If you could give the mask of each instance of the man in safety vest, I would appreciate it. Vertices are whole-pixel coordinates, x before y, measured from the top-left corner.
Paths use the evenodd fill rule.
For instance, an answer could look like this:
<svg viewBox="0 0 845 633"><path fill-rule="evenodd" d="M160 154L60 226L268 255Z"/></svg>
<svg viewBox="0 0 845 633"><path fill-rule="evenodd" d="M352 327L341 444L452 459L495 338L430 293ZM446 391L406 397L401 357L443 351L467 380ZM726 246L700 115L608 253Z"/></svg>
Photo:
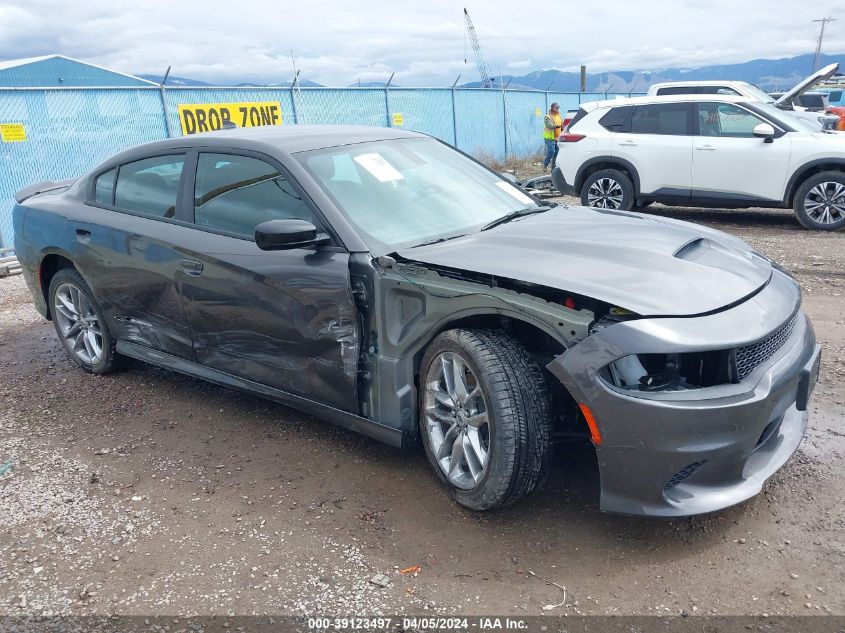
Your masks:
<svg viewBox="0 0 845 633"><path fill-rule="evenodd" d="M549 113L544 117L544 141L546 154L543 163L544 171L550 167L554 167L554 162L556 158L558 150L557 139L562 131L563 122L559 112L559 104L555 102L550 105Z"/></svg>

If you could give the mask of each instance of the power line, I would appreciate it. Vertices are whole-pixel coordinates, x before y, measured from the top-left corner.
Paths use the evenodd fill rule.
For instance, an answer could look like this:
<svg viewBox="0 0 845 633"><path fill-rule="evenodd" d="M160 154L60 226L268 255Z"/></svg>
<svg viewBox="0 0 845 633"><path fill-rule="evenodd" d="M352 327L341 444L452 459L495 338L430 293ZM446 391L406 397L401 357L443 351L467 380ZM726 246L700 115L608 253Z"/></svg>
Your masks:
<svg viewBox="0 0 845 633"><path fill-rule="evenodd" d="M814 57L813 64L812 72L815 72L818 68L818 62L821 50L822 43L826 24L829 22L836 21L836 19L831 17L823 17L825 18L817 19L813 20L813 22L820 22L821 24L820 33L817 44Z"/></svg>

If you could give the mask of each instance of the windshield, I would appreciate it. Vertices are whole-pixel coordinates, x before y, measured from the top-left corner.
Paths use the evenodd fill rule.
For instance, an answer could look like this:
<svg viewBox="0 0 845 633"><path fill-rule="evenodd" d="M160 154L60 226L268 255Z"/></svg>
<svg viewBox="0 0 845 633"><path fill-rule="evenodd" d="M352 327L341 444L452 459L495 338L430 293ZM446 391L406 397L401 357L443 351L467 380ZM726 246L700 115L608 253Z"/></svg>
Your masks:
<svg viewBox="0 0 845 633"><path fill-rule="evenodd" d="M774 98L761 90L755 86L746 82L742 82L744 90L747 96L766 103L774 103Z"/></svg>
<svg viewBox="0 0 845 633"><path fill-rule="evenodd" d="M406 138L369 142L294 154L357 230L373 254L382 255L407 247L478 231L485 225L511 212L539 207L532 198L499 176L441 142L427 138Z"/></svg>
<svg viewBox="0 0 845 633"><path fill-rule="evenodd" d="M774 105L767 103L755 103L748 106L753 105L755 109L782 126L798 132L809 132L813 133L820 132L821 130L820 125L814 125L809 121L798 117L789 112L781 109Z"/></svg>

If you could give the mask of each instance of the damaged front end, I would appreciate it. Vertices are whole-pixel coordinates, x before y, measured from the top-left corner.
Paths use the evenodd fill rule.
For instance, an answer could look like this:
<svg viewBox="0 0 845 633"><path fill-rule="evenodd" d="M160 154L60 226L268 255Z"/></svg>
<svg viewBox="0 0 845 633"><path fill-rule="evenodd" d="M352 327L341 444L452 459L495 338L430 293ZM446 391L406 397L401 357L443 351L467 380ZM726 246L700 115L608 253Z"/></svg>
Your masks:
<svg viewBox="0 0 845 633"><path fill-rule="evenodd" d="M806 408L820 356L809 320L799 311L800 295L796 281L777 271L769 284L749 300L717 313L689 318L642 318L600 323L592 329L591 335L546 365L592 417L600 437L597 454L601 477L601 509L618 513L661 516L680 516L717 510L752 497L796 449L806 429Z"/></svg>
<svg viewBox="0 0 845 633"><path fill-rule="evenodd" d="M362 255L353 257L351 264L352 287L358 313L361 342L358 368L359 408L362 416L387 424L401 426L406 443L415 442L417 423L417 374L419 361L426 346L441 332L456 327L486 328L504 330L530 351L542 367L587 337L598 316L609 315L612 310L635 316L584 296L536 284L464 271L457 268L425 264L396 255L373 258ZM557 416L555 430L559 436L587 438L586 428L575 403L560 383L550 380Z"/></svg>

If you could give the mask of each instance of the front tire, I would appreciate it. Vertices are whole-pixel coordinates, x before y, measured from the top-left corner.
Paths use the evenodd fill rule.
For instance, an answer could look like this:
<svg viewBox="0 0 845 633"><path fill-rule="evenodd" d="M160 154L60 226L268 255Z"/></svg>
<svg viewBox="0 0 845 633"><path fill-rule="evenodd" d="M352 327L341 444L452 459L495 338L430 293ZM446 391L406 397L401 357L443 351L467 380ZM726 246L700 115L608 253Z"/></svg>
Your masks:
<svg viewBox="0 0 845 633"><path fill-rule="evenodd" d="M809 178L800 185L796 191L794 199L794 210L796 218L806 228L814 230L835 231L845 229L845 173L839 172L823 172Z"/></svg>
<svg viewBox="0 0 845 633"><path fill-rule="evenodd" d="M419 398L419 420L422 439L428 459L441 482L448 488L458 503L473 510L483 511L511 504L532 492L548 473L551 457L551 409L549 392L541 369L532 356L516 340L497 330L454 329L444 332L435 339L426 352L421 363Z"/></svg>
<svg viewBox="0 0 845 633"><path fill-rule="evenodd" d="M105 374L114 370L119 366L121 358L115 351L115 341L109 330L101 310L97 305L88 285L75 269L65 268L57 272L51 280L48 293L50 309L53 323L60 340L70 357L83 369L94 374Z"/></svg>
<svg viewBox="0 0 845 633"><path fill-rule="evenodd" d="M629 177L621 171L614 169L602 169L590 175L583 184L581 190L581 202L583 206L598 208L629 211L634 205L635 199L633 185Z"/></svg>

